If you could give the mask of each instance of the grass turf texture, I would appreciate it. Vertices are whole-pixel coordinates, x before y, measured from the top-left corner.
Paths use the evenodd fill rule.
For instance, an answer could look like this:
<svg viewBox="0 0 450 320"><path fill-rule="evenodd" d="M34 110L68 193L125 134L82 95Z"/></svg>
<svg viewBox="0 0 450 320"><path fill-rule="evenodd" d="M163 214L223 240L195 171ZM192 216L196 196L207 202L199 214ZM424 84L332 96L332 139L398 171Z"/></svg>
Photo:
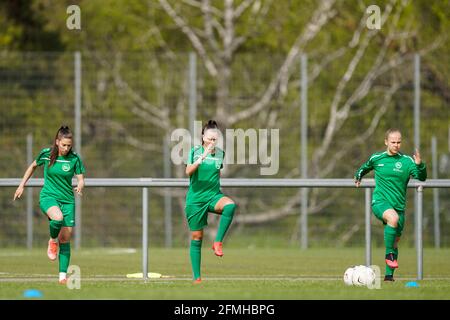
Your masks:
<svg viewBox="0 0 450 320"><path fill-rule="evenodd" d="M175 249L149 248L149 272L157 272L170 277L145 281L141 279L127 279L125 274L142 272L142 256L140 250L109 249L87 249L73 250L71 264L80 266L81 272L81 288L70 290L66 286L58 284L58 263L47 260L46 248L30 250L9 248L0 250L0 299L24 299L23 294L26 289L36 289L41 291L44 299L166 299L172 300L269 299L279 300L322 299L446 299L450 299L450 249L424 249L424 280L418 281L420 288L409 288L404 285L410 281L416 281L416 251L412 248L401 248L399 263L400 267L395 273L396 282L390 283L381 282L381 289L370 290L366 287L349 287L344 284L342 277L347 267L358 264L364 264L364 248L311 248L307 250L259 248L253 249L224 248L224 258L217 258L209 247L203 245L202 256L202 273L203 283L199 285L192 284L188 249ZM379 265L384 276L384 249L376 249L372 251L373 264Z"/></svg>

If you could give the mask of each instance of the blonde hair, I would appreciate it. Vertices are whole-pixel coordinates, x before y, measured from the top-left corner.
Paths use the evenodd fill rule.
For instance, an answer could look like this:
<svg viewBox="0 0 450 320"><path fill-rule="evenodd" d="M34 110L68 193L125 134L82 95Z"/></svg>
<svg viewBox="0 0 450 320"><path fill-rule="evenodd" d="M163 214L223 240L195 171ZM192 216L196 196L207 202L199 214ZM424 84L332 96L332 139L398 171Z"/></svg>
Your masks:
<svg viewBox="0 0 450 320"><path fill-rule="evenodd" d="M401 131L399 129L395 128L392 128L388 129L385 133L385 140L387 140L390 134L397 132L401 134Z"/></svg>

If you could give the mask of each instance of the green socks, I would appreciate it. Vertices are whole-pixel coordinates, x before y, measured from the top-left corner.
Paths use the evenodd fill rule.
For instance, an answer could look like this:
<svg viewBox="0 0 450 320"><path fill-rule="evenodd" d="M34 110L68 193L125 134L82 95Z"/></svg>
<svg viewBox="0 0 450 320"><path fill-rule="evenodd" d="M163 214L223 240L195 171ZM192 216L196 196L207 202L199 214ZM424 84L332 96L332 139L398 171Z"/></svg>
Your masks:
<svg viewBox="0 0 450 320"><path fill-rule="evenodd" d="M70 242L66 243L60 243L59 246L59 272L62 272L66 273L69 265L71 253Z"/></svg>
<svg viewBox="0 0 450 320"><path fill-rule="evenodd" d="M231 224L236 206L233 202L232 204L228 204L224 206L220 220L215 242L222 242L225 235L228 229Z"/></svg>
<svg viewBox="0 0 450 320"><path fill-rule="evenodd" d="M50 236L53 240L54 239L58 238L60 230L61 230L63 223L63 221L61 220L50 220L49 228L50 232Z"/></svg>
<svg viewBox="0 0 450 320"><path fill-rule="evenodd" d="M384 228L384 239L385 243L386 251L385 250L386 255L390 253L395 253L394 246L396 235L396 228L390 226L386 224Z"/></svg>
<svg viewBox="0 0 450 320"><path fill-rule="evenodd" d="M385 245L386 249L385 254L393 253L394 254L394 258L397 259L398 253L398 248L394 248L394 246L396 235L396 228L393 227L386 224L384 228L384 237ZM388 275L393 275L395 269L390 267L386 264L385 274Z"/></svg>
<svg viewBox="0 0 450 320"><path fill-rule="evenodd" d="M193 274L194 280L200 278L201 255L202 240L191 240L190 249L190 256Z"/></svg>

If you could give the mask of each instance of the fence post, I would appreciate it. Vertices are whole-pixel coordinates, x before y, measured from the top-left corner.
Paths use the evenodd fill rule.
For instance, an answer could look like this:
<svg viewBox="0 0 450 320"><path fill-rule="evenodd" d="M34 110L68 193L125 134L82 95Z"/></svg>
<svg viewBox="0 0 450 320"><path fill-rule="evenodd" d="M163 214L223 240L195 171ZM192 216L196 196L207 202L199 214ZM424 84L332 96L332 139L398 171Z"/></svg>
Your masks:
<svg viewBox="0 0 450 320"><path fill-rule="evenodd" d="M197 86L196 82L197 72L197 61L195 52L190 52L189 55L189 116L188 121L189 119L189 125L188 127L190 131L191 135L195 135L195 130L194 123L196 119L197 107ZM191 140L191 144L192 144L194 140Z"/></svg>
<svg viewBox="0 0 450 320"><path fill-rule="evenodd" d="M307 126L308 124L307 119L308 115L307 114L307 93L308 89L307 68L307 58L306 54L302 54L301 57L301 115L300 123L301 125L301 152L300 156L301 160L301 177L305 180L307 177ZM307 249L308 245L308 214L307 210L308 206L307 204L308 198L307 196L308 192L308 188L302 188L301 193L301 249Z"/></svg>
<svg viewBox="0 0 450 320"><path fill-rule="evenodd" d="M77 153L82 154L81 149L81 104L82 98L81 79L82 75L81 66L82 63L81 58L81 54L78 50L74 55L74 83L75 81L74 96L75 132L74 131L75 139L75 149ZM74 238L75 249L79 249L81 245L82 221L82 201L79 195L75 195L75 210L76 230Z"/></svg>
<svg viewBox="0 0 450 320"><path fill-rule="evenodd" d="M417 225L416 232L417 232L416 236L417 242L417 280L423 280L423 244L422 233L423 213L422 209L423 203L423 186L417 186L417 200L418 198L417 205L418 203L417 212Z"/></svg>
<svg viewBox="0 0 450 320"><path fill-rule="evenodd" d="M145 187L142 190L142 260L143 274L143 278L144 280L148 280L148 189L149 188Z"/></svg>
<svg viewBox="0 0 450 320"><path fill-rule="evenodd" d="M439 196L439 188L433 188L433 202L434 224L434 238L435 248L440 248L440 219ZM431 141L432 157L432 179L438 179L437 145L437 141L436 136L433 136Z"/></svg>
<svg viewBox="0 0 450 320"><path fill-rule="evenodd" d="M371 252L371 188L367 187L365 190L365 233L366 255L366 266L368 266L372 265L371 260L372 253Z"/></svg>
<svg viewBox="0 0 450 320"><path fill-rule="evenodd" d="M173 229L172 224L172 199L169 188L164 188L164 209L165 215L164 213L165 236L165 247L172 247ZM164 157L164 178L171 178L171 162L169 146L170 144L170 136L164 136L163 146L164 150L163 149Z"/></svg>
<svg viewBox="0 0 450 320"><path fill-rule="evenodd" d="M420 149L420 96L421 92L420 87L420 55L416 53L414 56L414 116L414 143L415 149ZM417 236L418 233L417 228L418 220L417 222L418 208L418 200L417 198L418 194L416 191L414 194L415 219L415 225L414 229ZM416 249L418 245L418 240L416 236L415 243Z"/></svg>
<svg viewBox="0 0 450 320"><path fill-rule="evenodd" d="M32 250L33 240L33 187L29 187L27 190L26 200L27 224L27 248ZM27 166L31 164L33 161L32 148L33 150L33 137L31 133L27 135Z"/></svg>

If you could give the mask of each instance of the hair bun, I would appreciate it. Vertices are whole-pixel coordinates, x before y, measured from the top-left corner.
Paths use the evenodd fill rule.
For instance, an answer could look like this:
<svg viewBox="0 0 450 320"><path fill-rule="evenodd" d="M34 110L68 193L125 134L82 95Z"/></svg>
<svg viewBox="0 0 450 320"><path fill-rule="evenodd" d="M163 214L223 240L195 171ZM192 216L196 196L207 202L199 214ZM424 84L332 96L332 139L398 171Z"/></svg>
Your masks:
<svg viewBox="0 0 450 320"><path fill-rule="evenodd" d="M205 130L210 129L218 129L218 125L216 121L214 120L208 120L208 122L203 126L202 130L202 134L204 134Z"/></svg>

